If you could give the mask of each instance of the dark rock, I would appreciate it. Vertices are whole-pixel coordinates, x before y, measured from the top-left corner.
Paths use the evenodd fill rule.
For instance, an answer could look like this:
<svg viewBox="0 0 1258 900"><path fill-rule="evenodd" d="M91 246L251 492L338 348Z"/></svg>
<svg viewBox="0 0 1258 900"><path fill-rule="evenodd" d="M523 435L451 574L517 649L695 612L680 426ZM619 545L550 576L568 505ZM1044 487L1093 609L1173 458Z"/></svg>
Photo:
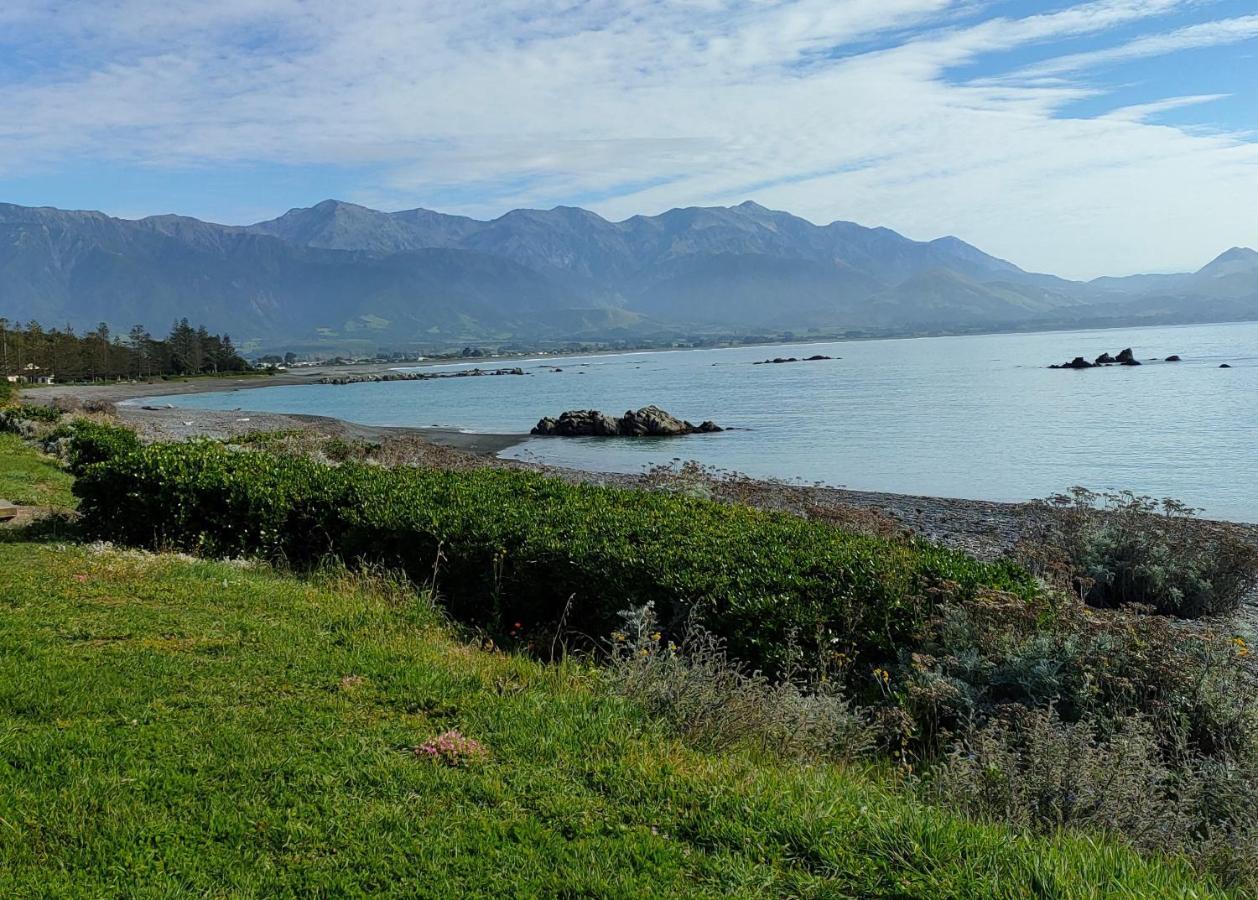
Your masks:
<svg viewBox="0 0 1258 900"><path fill-rule="evenodd" d="M577 436L612 436L620 433L617 420L596 410L573 410L562 413L558 419L542 418L530 433L538 435Z"/></svg>
<svg viewBox="0 0 1258 900"><path fill-rule="evenodd" d="M1067 369L1085 369L1095 367L1082 357L1076 357L1071 361L1058 366L1054 366L1050 368Z"/></svg>
<svg viewBox="0 0 1258 900"><path fill-rule="evenodd" d="M1140 361L1135 359L1128 359L1121 362L1121 365L1126 366L1139 366L1143 364Z"/></svg>
<svg viewBox="0 0 1258 900"><path fill-rule="evenodd" d="M1116 360L1118 363L1125 364L1134 360L1134 354L1131 348L1126 348L1118 354Z"/></svg>
<svg viewBox="0 0 1258 900"><path fill-rule="evenodd" d="M754 362L753 365L790 363L804 361L814 361L831 360L832 357L818 354L802 359L791 357L787 358L779 357Z"/></svg>
<svg viewBox="0 0 1258 900"><path fill-rule="evenodd" d="M1112 364L1116 362L1115 358L1107 352L1096 358L1094 365L1101 365Z"/></svg>
<svg viewBox="0 0 1258 900"><path fill-rule="evenodd" d="M691 423L680 420L656 406L652 405L641 408L637 411L629 410L618 421L620 435L627 436L672 436L691 433L697 430Z"/></svg>
<svg viewBox="0 0 1258 900"><path fill-rule="evenodd" d="M1177 362L1181 361L1181 357L1178 355L1172 355L1165 358L1165 362Z"/></svg>
<svg viewBox="0 0 1258 900"><path fill-rule="evenodd" d="M1219 366L1219 368L1231 368L1230 364L1224 363Z"/></svg>
<svg viewBox="0 0 1258 900"><path fill-rule="evenodd" d="M662 437L699 433L709 433L723 431L721 427L708 420L697 427L687 421L680 420L658 407L652 405L629 411L617 419L595 410L578 410L566 411L556 419L548 417L541 419L530 432L535 435L562 436L625 436L629 437L648 436Z"/></svg>

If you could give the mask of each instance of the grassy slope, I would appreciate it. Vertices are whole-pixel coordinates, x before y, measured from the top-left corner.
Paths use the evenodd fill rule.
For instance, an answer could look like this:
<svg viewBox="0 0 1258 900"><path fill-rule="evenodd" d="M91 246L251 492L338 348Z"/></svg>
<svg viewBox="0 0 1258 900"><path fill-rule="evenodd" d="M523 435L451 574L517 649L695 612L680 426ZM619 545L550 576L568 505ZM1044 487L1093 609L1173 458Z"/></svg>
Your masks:
<svg viewBox="0 0 1258 900"><path fill-rule="evenodd" d="M1127 851L1078 839L1023 840L922 808L853 773L689 752L661 736L630 709L597 691L592 672L577 666L549 667L460 645L434 624L424 602L340 584L316 584L225 564L33 543L0 542L0 832L0 893L111 893L128 885L173 892L487 893L880 896L1085 896L1115 889L1143 896L1188 895L1194 879L1183 871L1142 862ZM405 750L452 726L487 743L493 758L479 768L450 769L417 759Z"/></svg>
<svg viewBox="0 0 1258 900"><path fill-rule="evenodd" d="M56 466L52 460L31 448L15 435L0 433L0 497L22 505L63 507L72 508L76 502L70 491L71 478Z"/></svg>
<svg viewBox="0 0 1258 900"><path fill-rule="evenodd" d="M688 751L599 687L596 673L580 666L547 666L455 642L420 598L333 582L318 583L226 564L26 541L9 531L0 552L0 896L392 894L404 895L771 896L1202 896L1197 878L1178 866L1146 862L1115 845L1076 838L1024 839L928 809L852 771ZM488 744L492 758L478 767L451 770L417 758L406 749L451 727ZM20 454L0 454L0 479L30 461Z"/></svg>

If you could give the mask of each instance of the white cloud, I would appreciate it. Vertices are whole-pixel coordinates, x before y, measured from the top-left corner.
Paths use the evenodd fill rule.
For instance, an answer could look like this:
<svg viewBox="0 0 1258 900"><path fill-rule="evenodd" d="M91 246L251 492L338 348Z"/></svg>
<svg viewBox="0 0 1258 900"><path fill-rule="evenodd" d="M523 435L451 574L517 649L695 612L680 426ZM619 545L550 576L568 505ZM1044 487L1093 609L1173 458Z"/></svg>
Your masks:
<svg viewBox="0 0 1258 900"><path fill-rule="evenodd" d="M1249 17L1138 39L1107 50L1063 56L1007 76L953 83L948 74L989 54L1156 23L1163 14L1199 6L1191 0L1100 0L1021 19L976 19L974 5L958 0L596 0L472 0L446 5L384 0L231 0L221 3L116 0L113 4L71 3L54 17L44 3L6 4L0 23L35 50L59 49L40 71L0 81L0 178L42 166L54 172L84 157L124 165L183 167L253 162L366 166L377 175L346 199L392 207L430 205L479 215L594 196L593 208L614 218L681 205L754 199L820 221L842 218L897 228L920 238L951 232L1024 266L1074 275L1192 267L1232 244L1258 241L1258 148L1222 130L1202 134L1151 123L1149 116L1210 98L1167 96L1096 118L1064 118L1063 106L1101 89L1054 77L1106 63L1237 38Z"/></svg>
<svg viewBox="0 0 1258 900"><path fill-rule="evenodd" d="M1106 65L1138 59L1165 55L1179 51L1232 44L1258 37L1258 15L1221 20L1186 27L1167 33L1145 36L1111 48L1061 56L1011 73L1010 78L1030 79L1078 72Z"/></svg>

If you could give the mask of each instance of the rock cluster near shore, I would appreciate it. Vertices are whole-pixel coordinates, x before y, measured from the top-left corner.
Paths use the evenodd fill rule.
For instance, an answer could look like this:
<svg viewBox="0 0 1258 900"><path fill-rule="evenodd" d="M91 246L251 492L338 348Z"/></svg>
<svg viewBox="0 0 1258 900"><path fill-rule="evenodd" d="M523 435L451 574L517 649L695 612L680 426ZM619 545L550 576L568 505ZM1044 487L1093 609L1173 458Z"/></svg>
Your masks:
<svg viewBox="0 0 1258 900"><path fill-rule="evenodd" d="M1135 357L1132 348L1126 348L1115 356L1108 353L1103 353L1094 360L1090 362L1080 355L1068 362L1058 365L1050 365L1049 369L1086 369L1118 365L1123 366L1139 366L1143 364ZM1181 357L1177 355L1172 355L1165 358L1164 362L1181 362Z"/></svg>
<svg viewBox="0 0 1258 900"><path fill-rule="evenodd" d="M709 420L697 426L676 417L656 406L650 404L635 411L629 410L619 419L596 410L571 410L563 413L557 418L543 417L530 432L535 435L571 437L576 436L615 436L630 437L647 436L660 437L719 432L724 429Z"/></svg>
<svg viewBox="0 0 1258 900"><path fill-rule="evenodd" d="M319 379L314 383L337 385L399 381L417 381L464 377L510 375L525 375L524 369L518 367L489 370L475 369L444 373L400 372L326 376Z"/></svg>
<svg viewBox="0 0 1258 900"><path fill-rule="evenodd" d="M831 360L833 357L818 354L805 358L800 358L792 357L786 358L780 357L753 362L753 365L774 364L788 363L804 361L818 361Z"/></svg>

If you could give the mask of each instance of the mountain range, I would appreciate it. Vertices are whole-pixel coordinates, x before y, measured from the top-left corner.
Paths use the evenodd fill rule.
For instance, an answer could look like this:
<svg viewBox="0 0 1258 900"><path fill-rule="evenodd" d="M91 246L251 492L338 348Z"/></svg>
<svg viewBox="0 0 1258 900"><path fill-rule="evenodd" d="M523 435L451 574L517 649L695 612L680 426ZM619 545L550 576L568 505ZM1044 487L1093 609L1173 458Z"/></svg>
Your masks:
<svg viewBox="0 0 1258 900"><path fill-rule="evenodd" d="M225 226L171 214L126 221L99 213L0 204L0 317L56 325L164 328L174 318L186 317L253 347L440 348L470 342L647 341L699 335L752 336L905 334L1258 319L1258 251L1234 247L1195 273L1073 281L1023 270L954 237L918 242L890 230L837 221L823 226L749 202L732 207L688 208L612 222L584 209L514 210L489 222L420 209L389 213L332 200L249 226Z"/></svg>

